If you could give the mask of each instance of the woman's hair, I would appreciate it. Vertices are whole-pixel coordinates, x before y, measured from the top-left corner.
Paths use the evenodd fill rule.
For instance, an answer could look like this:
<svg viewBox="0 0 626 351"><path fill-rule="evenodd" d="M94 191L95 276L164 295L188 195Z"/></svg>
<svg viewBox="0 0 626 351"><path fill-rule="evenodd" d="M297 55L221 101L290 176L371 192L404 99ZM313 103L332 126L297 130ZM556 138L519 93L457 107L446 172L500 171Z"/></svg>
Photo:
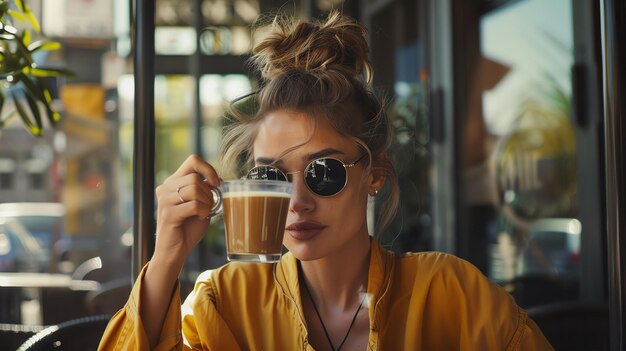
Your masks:
<svg viewBox="0 0 626 351"><path fill-rule="evenodd" d="M386 177L390 187L390 194L382 206L377 226L377 235L381 234L394 218L398 205L399 194L396 171L386 154L393 137L390 123L383 104L370 89L372 72L368 57L369 48L365 39L365 27L333 10L324 21L308 21L276 16L271 23L264 39L257 44L249 62L261 77L261 84L258 91L232 103L229 113L235 120L227 128L222 145L221 159L226 171L243 168L247 169L253 166L253 145L259 122L270 112L282 109L304 112L312 119L325 118L341 134L353 139L370 153L373 174Z"/></svg>

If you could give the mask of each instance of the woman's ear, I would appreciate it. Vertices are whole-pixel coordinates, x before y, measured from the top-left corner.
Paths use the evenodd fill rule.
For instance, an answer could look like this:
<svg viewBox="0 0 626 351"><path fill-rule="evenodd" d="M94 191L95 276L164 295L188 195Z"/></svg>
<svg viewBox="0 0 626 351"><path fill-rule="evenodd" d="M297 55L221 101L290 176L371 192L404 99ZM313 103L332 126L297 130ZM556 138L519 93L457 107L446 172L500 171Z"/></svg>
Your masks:
<svg viewBox="0 0 626 351"><path fill-rule="evenodd" d="M372 180L369 187L369 191L368 192L370 196L376 196L385 183L386 177L383 175L379 175L373 174L372 176Z"/></svg>
<svg viewBox="0 0 626 351"><path fill-rule="evenodd" d="M383 153L373 160L373 164L371 170L371 178L368 192L370 196L376 196L382 187L383 187L386 180L386 168L384 165L389 162L390 162L385 153Z"/></svg>

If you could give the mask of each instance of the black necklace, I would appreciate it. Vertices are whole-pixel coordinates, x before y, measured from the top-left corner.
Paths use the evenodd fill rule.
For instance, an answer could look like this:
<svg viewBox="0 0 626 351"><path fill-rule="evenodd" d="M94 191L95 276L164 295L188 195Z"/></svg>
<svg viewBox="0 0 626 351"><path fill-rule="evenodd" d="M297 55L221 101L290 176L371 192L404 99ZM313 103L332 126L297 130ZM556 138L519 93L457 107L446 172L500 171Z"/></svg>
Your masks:
<svg viewBox="0 0 626 351"><path fill-rule="evenodd" d="M350 324L347 332L344 337L339 346L335 349L324 323L317 307L310 292L306 283L303 276L301 275L303 287L304 287L310 300L319 320L332 351L340 351L348 337L364 302L367 294L365 294L358 307L354 315Z"/></svg>

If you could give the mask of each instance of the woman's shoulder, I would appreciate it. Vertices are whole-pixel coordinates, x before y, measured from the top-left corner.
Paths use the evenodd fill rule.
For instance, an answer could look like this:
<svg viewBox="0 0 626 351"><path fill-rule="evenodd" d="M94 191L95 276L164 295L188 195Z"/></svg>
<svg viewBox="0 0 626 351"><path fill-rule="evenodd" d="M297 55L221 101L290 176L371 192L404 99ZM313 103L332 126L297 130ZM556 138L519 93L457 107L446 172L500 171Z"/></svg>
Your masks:
<svg viewBox="0 0 626 351"><path fill-rule="evenodd" d="M402 265L408 265L412 266L423 265L434 267L438 269L455 268L475 268L471 263L457 256L448 253L436 251L425 251L421 252L408 252L396 254L396 260Z"/></svg>
<svg viewBox="0 0 626 351"><path fill-rule="evenodd" d="M452 279L460 281L469 281L488 282L488 280L479 269L469 262L454 255L442 252L431 251L427 252L419 252L415 253L411 252L399 254L395 254L396 258L397 267L403 276L410 275L414 275L415 278L420 280L442 278L447 280Z"/></svg>
<svg viewBox="0 0 626 351"><path fill-rule="evenodd" d="M513 316L517 309L510 295L500 286L486 277L477 267L465 260L453 255L441 252L421 252L396 255L396 266L395 275L401 291L411 291L413 296L428 296L429 301L433 302L443 297L442 303L453 301L468 301L475 305L480 301L490 301L494 303L498 303L502 306L509 305Z"/></svg>

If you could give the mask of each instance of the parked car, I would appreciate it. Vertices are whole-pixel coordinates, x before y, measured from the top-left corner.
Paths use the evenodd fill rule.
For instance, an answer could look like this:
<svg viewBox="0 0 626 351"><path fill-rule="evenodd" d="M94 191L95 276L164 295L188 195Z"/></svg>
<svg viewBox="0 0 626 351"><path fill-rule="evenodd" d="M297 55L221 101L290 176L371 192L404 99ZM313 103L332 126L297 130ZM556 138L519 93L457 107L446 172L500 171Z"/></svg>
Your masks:
<svg viewBox="0 0 626 351"><path fill-rule="evenodd" d="M576 218L545 218L533 222L529 228L528 235L528 244L523 252L523 260L522 273L526 275L549 275L556 276L560 278L574 278L578 277L580 264L580 255L581 235L582 225Z"/></svg>
<svg viewBox="0 0 626 351"><path fill-rule="evenodd" d="M30 233L26 229L19 221L13 218L0 218L0 272L46 272L49 261L49 253L42 245L40 241Z"/></svg>
<svg viewBox="0 0 626 351"><path fill-rule="evenodd" d="M99 248L99 238L74 235L68 235L64 230L66 208L63 204L52 202L24 202L20 203L0 203L0 220L17 222L24 228L27 234L36 239L42 249L46 252L45 256L49 272L60 272L71 273L77 265L92 257L97 256Z"/></svg>

